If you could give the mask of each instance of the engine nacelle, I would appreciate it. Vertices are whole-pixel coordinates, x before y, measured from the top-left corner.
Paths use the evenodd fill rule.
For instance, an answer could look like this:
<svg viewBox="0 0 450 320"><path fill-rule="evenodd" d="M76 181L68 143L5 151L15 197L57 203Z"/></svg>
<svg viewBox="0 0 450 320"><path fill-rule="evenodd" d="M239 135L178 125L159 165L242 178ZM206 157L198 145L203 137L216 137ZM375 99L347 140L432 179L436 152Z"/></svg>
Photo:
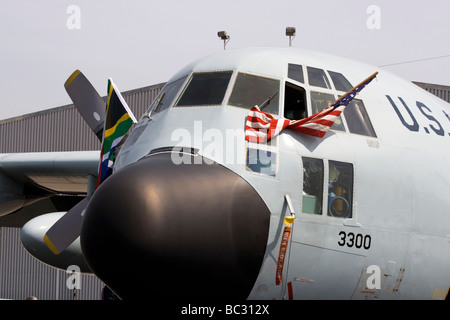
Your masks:
<svg viewBox="0 0 450 320"><path fill-rule="evenodd" d="M68 247L58 255L53 254L44 241L44 236L51 226L63 216L66 212L56 212L38 216L27 222L23 227L20 234L22 243L23 245L29 253L39 260L54 267L65 270L72 265L77 265L82 273L92 273L84 259L80 244L80 239L79 237Z"/></svg>

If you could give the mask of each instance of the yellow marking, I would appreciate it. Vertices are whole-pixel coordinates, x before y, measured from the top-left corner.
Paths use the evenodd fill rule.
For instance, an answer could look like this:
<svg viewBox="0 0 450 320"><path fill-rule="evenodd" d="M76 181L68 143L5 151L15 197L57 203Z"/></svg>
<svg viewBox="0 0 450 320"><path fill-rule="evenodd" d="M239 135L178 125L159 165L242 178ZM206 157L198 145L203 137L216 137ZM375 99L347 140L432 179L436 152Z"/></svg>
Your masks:
<svg viewBox="0 0 450 320"><path fill-rule="evenodd" d="M287 216L289 217L285 217L284 220L284 221L286 225L287 226L288 226L289 228L290 224L294 223L295 217L296 216Z"/></svg>
<svg viewBox="0 0 450 320"><path fill-rule="evenodd" d="M51 241L47 235L44 236L44 241L49 249L56 255L60 253L59 252Z"/></svg>
<svg viewBox="0 0 450 320"><path fill-rule="evenodd" d="M104 137L108 137L112 134L113 134L116 129L117 126L122 122L126 120L130 117L128 113L125 113L117 122L113 127L105 131Z"/></svg>
<svg viewBox="0 0 450 320"><path fill-rule="evenodd" d="M432 298L433 299L438 299L442 300L445 299L447 291L448 290L435 288L433 291Z"/></svg>
<svg viewBox="0 0 450 320"><path fill-rule="evenodd" d="M69 85L70 85L73 80L81 73L80 70L75 70L71 75L66 81L64 85L66 89Z"/></svg>

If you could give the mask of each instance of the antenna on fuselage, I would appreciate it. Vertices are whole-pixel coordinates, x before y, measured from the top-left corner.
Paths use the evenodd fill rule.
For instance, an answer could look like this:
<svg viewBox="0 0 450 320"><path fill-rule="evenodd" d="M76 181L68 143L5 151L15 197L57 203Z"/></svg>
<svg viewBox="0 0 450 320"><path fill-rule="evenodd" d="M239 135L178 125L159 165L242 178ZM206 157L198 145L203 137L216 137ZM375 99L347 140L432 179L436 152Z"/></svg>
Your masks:
<svg viewBox="0 0 450 320"><path fill-rule="evenodd" d="M295 37L296 33L296 28L294 27L286 27L286 36L290 37L289 38L289 47L293 46L292 45L292 41Z"/></svg>
<svg viewBox="0 0 450 320"><path fill-rule="evenodd" d="M218 33L218 37L220 38L222 38L220 39L224 41L224 50L226 49L226 45L229 41L230 37L227 33L226 31L219 31Z"/></svg>

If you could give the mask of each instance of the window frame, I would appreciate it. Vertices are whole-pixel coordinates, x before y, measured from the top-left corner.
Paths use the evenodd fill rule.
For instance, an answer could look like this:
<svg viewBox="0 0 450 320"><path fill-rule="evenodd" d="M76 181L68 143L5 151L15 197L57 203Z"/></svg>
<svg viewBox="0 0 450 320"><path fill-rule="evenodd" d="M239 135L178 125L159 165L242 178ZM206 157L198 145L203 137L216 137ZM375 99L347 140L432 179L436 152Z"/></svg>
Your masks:
<svg viewBox="0 0 450 320"><path fill-rule="evenodd" d="M302 187L300 196L301 200L301 212L304 217L320 217L338 219L342 221L346 219L355 219L355 212L353 207L355 202L354 199L355 191L354 193L355 177L355 165L351 162L342 161L306 156L302 156L301 159L302 163L301 165L303 174L302 177ZM321 207L320 213L308 212L305 208L305 197L312 194L305 194L305 167L304 160L305 158L311 160L316 160L322 164L322 197L316 205ZM343 197L342 195L337 193L334 189L342 185L334 185L332 191L330 189L330 184L335 183L340 179L339 173L337 176L337 180L332 182L330 177L333 165L342 166L347 166L347 168L351 168L350 172L344 173L348 175L346 183L350 190L347 190L347 198L344 197L348 204L348 214L344 216L339 216L331 214L330 212L332 192L335 196L333 198L333 205L336 200L343 201L338 197Z"/></svg>

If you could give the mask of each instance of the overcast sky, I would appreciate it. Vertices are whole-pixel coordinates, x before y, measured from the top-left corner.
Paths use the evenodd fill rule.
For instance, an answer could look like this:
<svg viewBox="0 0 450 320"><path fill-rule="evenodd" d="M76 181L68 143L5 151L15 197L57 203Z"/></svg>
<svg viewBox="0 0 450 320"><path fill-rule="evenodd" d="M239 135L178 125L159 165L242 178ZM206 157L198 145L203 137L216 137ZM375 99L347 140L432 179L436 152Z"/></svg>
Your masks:
<svg viewBox="0 0 450 320"><path fill-rule="evenodd" d="M205 55L223 50L223 44L217 36L217 31L226 30L231 36L227 49L255 46L289 46L284 27L295 26L298 33L292 44L296 47L322 51L369 63L375 66L395 64L384 68L408 80L450 85L450 18L450 1L446 0L201 0L166 0L160 1L126 0L0 0L0 120L71 103L63 85L68 76L76 69L80 69L103 97L106 93L107 78L112 77L121 91L129 90L166 81L177 71L190 62Z"/></svg>

